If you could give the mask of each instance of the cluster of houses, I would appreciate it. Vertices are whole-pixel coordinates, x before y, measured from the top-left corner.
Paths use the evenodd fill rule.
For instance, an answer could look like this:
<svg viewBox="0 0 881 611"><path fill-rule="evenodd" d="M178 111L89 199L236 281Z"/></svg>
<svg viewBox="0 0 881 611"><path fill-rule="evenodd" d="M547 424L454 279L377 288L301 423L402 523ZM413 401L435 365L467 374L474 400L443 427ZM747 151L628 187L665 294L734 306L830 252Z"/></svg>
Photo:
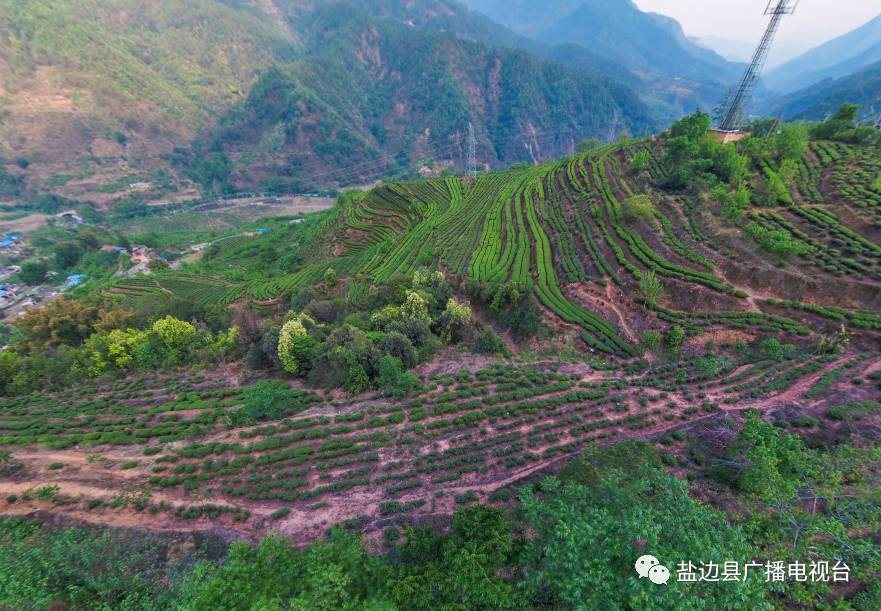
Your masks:
<svg viewBox="0 0 881 611"><path fill-rule="evenodd" d="M21 233L9 233L0 235L0 255L7 257L14 257L22 255L25 247L23 236Z"/></svg>
<svg viewBox="0 0 881 611"><path fill-rule="evenodd" d="M20 292L24 287L18 284L0 284L0 308L4 308L18 301Z"/></svg>

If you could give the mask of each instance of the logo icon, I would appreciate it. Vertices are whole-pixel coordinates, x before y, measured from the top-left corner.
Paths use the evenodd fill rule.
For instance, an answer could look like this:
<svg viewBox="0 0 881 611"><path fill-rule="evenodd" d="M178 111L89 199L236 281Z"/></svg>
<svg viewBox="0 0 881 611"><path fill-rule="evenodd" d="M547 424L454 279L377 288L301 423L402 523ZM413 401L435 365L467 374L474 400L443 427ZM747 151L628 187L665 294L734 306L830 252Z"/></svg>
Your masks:
<svg viewBox="0 0 881 611"><path fill-rule="evenodd" d="M665 566L661 565L657 558L651 555L644 555L637 559L635 564L635 568L640 578L644 578L648 577L651 582L657 585L663 585L667 584L670 578L670 572Z"/></svg>
<svg viewBox="0 0 881 611"><path fill-rule="evenodd" d="M664 566L659 564L652 567L649 572L649 578L655 585L666 585L670 578L670 571Z"/></svg>

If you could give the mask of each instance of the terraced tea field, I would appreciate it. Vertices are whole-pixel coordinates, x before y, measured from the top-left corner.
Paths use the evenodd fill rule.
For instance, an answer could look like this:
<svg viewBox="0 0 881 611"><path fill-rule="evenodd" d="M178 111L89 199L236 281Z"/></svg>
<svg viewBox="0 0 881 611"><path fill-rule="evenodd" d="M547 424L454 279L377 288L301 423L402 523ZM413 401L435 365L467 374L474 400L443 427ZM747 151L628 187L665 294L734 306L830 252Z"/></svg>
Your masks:
<svg viewBox="0 0 881 611"><path fill-rule="evenodd" d="M452 512L457 504L476 499L492 503L510 499L509 487L590 445L632 437L651 438L664 447L686 444L695 424L753 407L773 413L784 407L791 425L830 430L841 425L843 411L856 404L872 418L880 408L881 354L865 353L853 356L795 355L778 359L706 357L652 366L643 361L600 369L583 363L483 361L450 375L422 372L417 398L392 402L374 393L343 400L304 389L292 389L284 402L254 414L248 398L254 387L233 370L187 376L151 375L73 389L63 395L32 395L0 401L0 442L5 448L0 486L6 513L27 513L39 507L95 523L181 530L226 527L251 536L274 529L299 542L313 540L333 524L344 521L365 531L379 528L403 514L417 521ZM256 415L258 423L242 425L244 414Z"/></svg>
<svg viewBox="0 0 881 611"><path fill-rule="evenodd" d="M638 353L639 333L680 324L691 338L709 337L727 330L754 336L773 332L793 340L837 331L841 321L854 321L860 332L851 338L867 349L878 347L878 316L881 300L881 235L872 202L881 201L877 183L879 149L815 141L798 164L798 173L784 202L750 208L747 220L751 233L733 231L718 219L718 204L694 194L668 195L656 187L664 174L657 145L651 142L617 144L543 166L519 168L469 179L445 178L391 184L347 200L307 237L305 262L292 273L246 277L227 273L263 235L219 244L214 276L177 272L122 281L111 292L122 301L167 295L193 296L201 305L226 304L248 299L265 302L319 281L329 266L341 277L376 283L436 265L460 283L489 288L506 284L532 293L561 330L596 351L629 359ZM638 283L648 272L656 276L664 289L657 300L643 300ZM646 194L654 203L649 217L637 220L629 217L632 197ZM796 254L783 256L749 237L784 238ZM751 180L759 193L771 167L761 162ZM276 252L284 253L284 241L277 241Z"/></svg>

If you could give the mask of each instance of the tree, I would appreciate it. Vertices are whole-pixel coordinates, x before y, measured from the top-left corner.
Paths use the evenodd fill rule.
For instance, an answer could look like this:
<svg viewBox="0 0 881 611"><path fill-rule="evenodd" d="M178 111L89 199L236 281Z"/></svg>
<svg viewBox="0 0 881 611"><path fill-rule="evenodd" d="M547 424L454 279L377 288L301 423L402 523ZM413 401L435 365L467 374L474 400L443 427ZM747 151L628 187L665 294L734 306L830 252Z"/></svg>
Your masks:
<svg viewBox="0 0 881 611"><path fill-rule="evenodd" d="M402 381L401 379L404 374L403 366L400 360L394 356L386 355L379 362L377 378L377 384L382 391L387 396L396 396L399 390L404 392L405 396L407 391L406 384L406 380Z"/></svg>
<svg viewBox="0 0 881 611"><path fill-rule="evenodd" d="M327 285L331 287L336 286L338 281L337 274L333 268L329 267L325 271L323 275L323 282Z"/></svg>
<svg viewBox="0 0 881 611"><path fill-rule="evenodd" d="M379 350L385 354L393 356L399 359L405 369L410 369L416 365L417 361L417 351L408 337L401 333L396 331L392 331L383 336L379 343Z"/></svg>
<svg viewBox="0 0 881 611"><path fill-rule="evenodd" d="M428 311L427 301L418 293L413 291L406 292L406 299L404 303L401 307L401 314L405 319L422 321L427 322L431 321Z"/></svg>
<svg viewBox="0 0 881 611"><path fill-rule="evenodd" d="M451 297L447 302L446 307L440 318L439 325L441 330L440 335L445 341L450 342L459 340L464 332L470 325L472 321L472 311L469 303L460 303Z"/></svg>
<svg viewBox="0 0 881 611"><path fill-rule="evenodd" d="M21 265L21 269L19 276L22 282L32 286L41 284L46 281L46 276L49 270L48 266L44 260L30 260L25 262Z"/></svg>
<svg viewBox="0 0 881 611"><path fill-rule="evenodd" d="M92 333L100 312L94 307L62 295L48 303L43 307L28 310L25 314L14 321L14 325L23 333L25 343L32 349L50 348L65 344L75 347L83 343Z"/></svg>
<svg viewBox="0 0 881 611"><path fill-rule="evenodd" d="M832 121L842 121L855 126L858 119L859 111L859 106L851 103L843 103L832 117Z"/></svg>
<svg viewBox="0 0 881 611"><path fill-rule="evenodd" d="M304 363L311 362L312 353L318 343L309 336L306 324L314 325L315 321L308 314L302 313L285 323L280 332L277 351L279 359L285 371L293 375L300 373Z"/></svg>
<svg viewBox="0 0 881 611"><path fill-rule="evenodd" d="M701 112L696 112L677 121L670 127L670 135L674 138L684 138L691 141L697 141L707 134L711 120L708 114Z"/></svg>
<svg viewBox="0 0 881 611"><path fill-rule="evenodd" d="M533 337L538 333L541 322L540 314L533 295L531 291L522 293L517 301L503 310L499 317L502 323L508 327L516 340L524 341Z"/></svg>
<svg viewBox="0 0 881 611"><path fill-rule="evenodd" d="M114 365L119 368L127 368L132 367L135 363L136 356L140 348L147 340L147 332L130 329L124 331L119 329L109 332L106 338L106 343L108 355Z"/></svg>
<svg viewBox="0 0 881 611"><path fill-rule="evenodd" d="M195 326L188 322L180 320L171 316L167 316L153 323L152 329L165 347L171 351L184 351L191 347L196 337L196 330Z"/></svg>
<svg viewBox="0 0 881 611"><path fill-rule="evenodd" d="M775 146L780 159L799 162L807 149L810 139L810 133L807 125L803 123L799 123L787 122L782 125L779 132L775 136Z"/></svg>
<svg viewBox="0 0 881 611"><path fill-rule="evenodd" d="M568 479L548 478L541 483L540 493L531 487L524 487L519 494L530 535L525 543L521 561L529 570L524 577L524 586L531 599L545 608L589 609L695 609L769 608L766 592L769 587L762 579L752 579L733 588L724 583L690 583L676 581L675 572L679 562L716 562L719 566L732 558L753 558L759 556L739 527L730 525L722 512L689 497L686 483L665 474L656 458L635 464L629 459L612 461L611 465L594 468L590 486ZM646 553L654 556L675 575L667 585L659 586L646 579L639 579L634 568L635 560Z"/></svg>
<svg viewBox="0 0 881 611"><path fill-rule="evenodd" d="M761 418L759 412L750 410L746 415L744 426L736 441L729 450L730 458L742 465L738 481L740 489L772 506L778 506L782 503L791 502L795 497L800 485L815 468L813 458L806 450L798 436L783 432Z"/></svg>
<svg viewBox="0 0 881 611"><path fill-rule="evenodd" d="M73 242L58 242L53 249L55 262L59 270L66 270L75 266L79 261L82 256L83 251L79 245Z"/></svg>

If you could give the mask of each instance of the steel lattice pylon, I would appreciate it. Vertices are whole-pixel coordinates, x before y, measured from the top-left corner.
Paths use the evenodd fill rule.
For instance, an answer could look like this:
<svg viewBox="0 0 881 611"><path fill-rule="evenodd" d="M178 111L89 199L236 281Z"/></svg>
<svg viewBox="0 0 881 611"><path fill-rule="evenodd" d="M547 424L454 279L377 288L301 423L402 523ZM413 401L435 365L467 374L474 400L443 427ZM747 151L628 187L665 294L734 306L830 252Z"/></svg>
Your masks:
<svg viewBox="0 0 881 611"><path fill-rule="evenodd" d="M767 59L773 41L779 28L782 18L795 12L800 0L770 0L764 13L771 16L771 20L755 52L747 69L737 87L732 90L722 107L720 114L719 129L723 131L736 131L742 127L747 108Z"/></svg>
<svg viewBox="0 0 881 611"><path fill-rule="evenodd" d="M466 171L469 176L476 176L477 172L477 164L476 153L477 141L474 128L473 123L469 122L468 127L468 132L467 145L468 149L467 156Z"/></svg>

